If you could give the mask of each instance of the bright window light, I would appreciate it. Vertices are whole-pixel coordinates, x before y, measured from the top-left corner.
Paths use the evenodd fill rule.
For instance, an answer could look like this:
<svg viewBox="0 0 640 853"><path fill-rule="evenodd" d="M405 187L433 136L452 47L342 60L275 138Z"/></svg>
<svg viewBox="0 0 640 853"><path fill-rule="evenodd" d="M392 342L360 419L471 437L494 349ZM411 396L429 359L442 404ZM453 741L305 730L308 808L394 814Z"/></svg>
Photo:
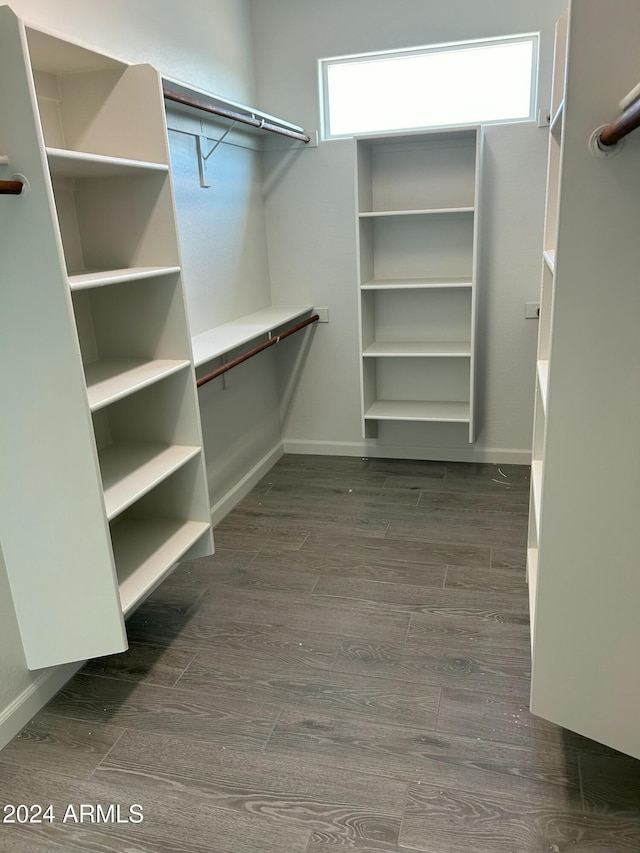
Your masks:
<svg viewBox="0 0 640 853"><path fill-rule="evenodd" d="M441 46L409 51L330 59L322 61L325 138L367 133L430 127L532 119L535 108L535 84L537 61L537 35L528 35L509 39Z"/></svg>

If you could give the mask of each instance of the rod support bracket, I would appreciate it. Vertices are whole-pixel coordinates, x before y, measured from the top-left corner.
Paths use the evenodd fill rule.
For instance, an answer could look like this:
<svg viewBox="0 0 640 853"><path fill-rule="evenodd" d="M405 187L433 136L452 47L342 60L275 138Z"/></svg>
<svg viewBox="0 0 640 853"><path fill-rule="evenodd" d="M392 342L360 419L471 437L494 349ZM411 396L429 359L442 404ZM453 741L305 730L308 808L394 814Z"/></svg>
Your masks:
<svg viewBox="0 0 640 853"><path fill-rule="evenodd" d="M207 171L208 160L216 149L225 139L228 134L233 130L238 121L233 121L220 137L210 147L208 137L202 134L197 136L197 147L199 171L200 185L203 188L209 188L211 185L208 178Z"/></svg>
<svg viewBox="0 0 640 853"><path fill-rule="evenodd" d="M617 155L622 149L624 145L624 138L620 140L612 145L603 145L600 140L601 133L608 126L604 125L597 128L592 134L589 140L589 149L591 154L601 159L606 159Z"/></svg>

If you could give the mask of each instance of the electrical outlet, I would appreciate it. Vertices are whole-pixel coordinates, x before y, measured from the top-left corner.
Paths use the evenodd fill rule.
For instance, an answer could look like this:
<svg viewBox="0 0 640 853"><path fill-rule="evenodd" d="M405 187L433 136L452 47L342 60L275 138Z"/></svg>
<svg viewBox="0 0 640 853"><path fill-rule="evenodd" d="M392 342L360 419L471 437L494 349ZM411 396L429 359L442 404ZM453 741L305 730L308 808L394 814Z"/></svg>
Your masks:
<svg viewBox="0 0 640 853"><path fill-rule="evenodd" d="M525 303L525 319L539 319L540 313L540 302L534 302L532 303Z"/></svg>

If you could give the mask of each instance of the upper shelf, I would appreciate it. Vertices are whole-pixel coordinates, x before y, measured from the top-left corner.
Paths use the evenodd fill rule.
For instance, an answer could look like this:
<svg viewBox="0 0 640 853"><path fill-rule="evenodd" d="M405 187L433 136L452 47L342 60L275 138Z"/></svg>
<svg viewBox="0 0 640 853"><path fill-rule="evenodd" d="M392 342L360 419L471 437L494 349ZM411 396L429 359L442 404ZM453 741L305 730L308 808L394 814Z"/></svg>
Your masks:
<svg viewBox="0 0 640 853"><path fill-rule="evenodd" d="M273 306L239 318L196 335L192 337L192 342L194 361L196 367L203 364L253 340L261 335L266 334L312 310L314 306L306 305L295 306Z"/></svg>

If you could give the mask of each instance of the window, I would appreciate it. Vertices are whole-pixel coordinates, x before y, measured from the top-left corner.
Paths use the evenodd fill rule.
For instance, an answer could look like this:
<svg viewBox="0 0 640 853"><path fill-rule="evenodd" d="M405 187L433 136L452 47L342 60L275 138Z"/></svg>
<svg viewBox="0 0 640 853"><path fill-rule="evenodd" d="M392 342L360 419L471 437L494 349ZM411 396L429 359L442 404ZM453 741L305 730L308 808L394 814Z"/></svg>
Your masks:
<svg viewBox="0 0 640 853"><path fill-rule="evenodd" d="M350 136L356 134L413 129L428 127L533 119L535 112L535 91L538 45L538 35L530 34L509 38L441 45L409 50L328 59L321 61L324 117L324 138Z"/></svg>

